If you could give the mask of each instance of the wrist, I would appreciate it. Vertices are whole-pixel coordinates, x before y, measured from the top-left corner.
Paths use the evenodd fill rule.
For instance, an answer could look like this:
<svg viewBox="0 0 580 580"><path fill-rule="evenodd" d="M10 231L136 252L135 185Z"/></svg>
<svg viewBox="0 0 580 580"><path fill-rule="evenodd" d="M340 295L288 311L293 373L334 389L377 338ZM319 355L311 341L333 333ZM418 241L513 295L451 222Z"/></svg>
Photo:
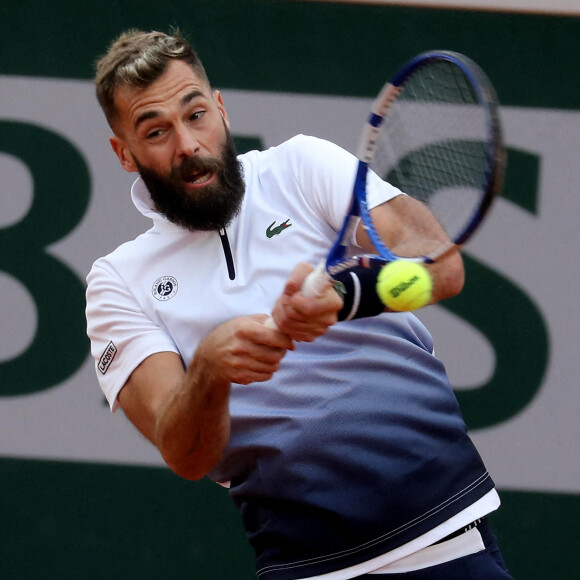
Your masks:
<svg viewBox="0 0 580 580"><path fill-rule="evenodd" d="M343 306L338 315L338 321L344 321L359 318L375 316L385 311L385 305L377 294L376 287L378 274L380 270L357 266L334 276L335 282L335 289L343 300Z"/></svg>

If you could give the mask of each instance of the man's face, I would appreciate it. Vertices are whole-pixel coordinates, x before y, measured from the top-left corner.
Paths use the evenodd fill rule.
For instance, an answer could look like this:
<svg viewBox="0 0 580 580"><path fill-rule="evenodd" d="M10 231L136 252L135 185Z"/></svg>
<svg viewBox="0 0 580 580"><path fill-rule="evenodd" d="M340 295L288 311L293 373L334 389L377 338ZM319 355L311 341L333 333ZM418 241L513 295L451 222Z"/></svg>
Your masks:
<svg viewBox="0 0 580 580"><path fill-rule="evenodd" d="M244 184L229 131L229 121L219 92L212 93L206 82L198 77L193 69L181 61L172 61L164 75L146 89L119 88L114 96L119 114L111 144L126 171L139 171L149 190L156 208L172 221L192 230L214 230L226 226L236 214L243 198Z"/></svg>

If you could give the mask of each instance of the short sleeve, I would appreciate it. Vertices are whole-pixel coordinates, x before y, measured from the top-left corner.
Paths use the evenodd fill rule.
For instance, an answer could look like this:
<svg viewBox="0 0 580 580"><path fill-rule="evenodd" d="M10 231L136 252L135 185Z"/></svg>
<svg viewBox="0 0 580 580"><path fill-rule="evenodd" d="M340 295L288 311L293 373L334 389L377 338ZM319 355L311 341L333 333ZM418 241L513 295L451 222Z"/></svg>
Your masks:
<svg viewBox="0 0 580 580"><path fill-rule="evenodd" d="M313 137L299 135L288 141L288 155L294 174L312 207L329 221L336 229L340 227L350 204L353 186L359 160L346 150L331 142ZM401 191L378 177L374 172L369 172L367 182L367 199L369 207L375 207L401 194Z"/></svg>
<svg viewBox="0 0 580 580"><path fill-rule="evenodd" d="M359 160L346 150L331 142L313 137L298 135L287 142L288 150L287 154L295 176L306 199L315 212L329 223L337 232L340 228L351 202L354 182ZM367 206L371 209L403 193L398 189L380 178L376 173L369 171L367 175Z"/></svg>
<svg viewBox="0 0 580 580"><path fill-rule="evenodd" d="M153 354L160 352L179 352L172 338L143 312L136 300L112 267L104 261L95 263L87 278L86 309L87 331L91 344L91 352L94 359L97 378L112 411L118 408L117 396L133 371L141 362Z"/></svg>

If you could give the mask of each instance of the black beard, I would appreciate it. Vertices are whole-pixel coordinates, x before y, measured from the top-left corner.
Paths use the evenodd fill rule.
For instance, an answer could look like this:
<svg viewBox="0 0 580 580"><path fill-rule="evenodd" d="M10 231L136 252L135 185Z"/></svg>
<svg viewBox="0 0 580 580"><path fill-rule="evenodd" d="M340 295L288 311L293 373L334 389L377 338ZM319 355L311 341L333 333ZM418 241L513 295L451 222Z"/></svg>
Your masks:
<svg viewBox="0 0 580 580"><path fill-rule="evenodd" d="M191 231L217 231L229 225L240 209L245 191L242 166L237 158L234 143L230 133L226 127L226 138L220 158L207 157L203 158L198 156L185 158L181 165L172 169L168 178L142 165L133 156L139 172L150 194L156 210L172 222ZM186 189L184 182L194 174L200 174L204 172L215 174L217 179L209 185L193 190Z"/></svg>

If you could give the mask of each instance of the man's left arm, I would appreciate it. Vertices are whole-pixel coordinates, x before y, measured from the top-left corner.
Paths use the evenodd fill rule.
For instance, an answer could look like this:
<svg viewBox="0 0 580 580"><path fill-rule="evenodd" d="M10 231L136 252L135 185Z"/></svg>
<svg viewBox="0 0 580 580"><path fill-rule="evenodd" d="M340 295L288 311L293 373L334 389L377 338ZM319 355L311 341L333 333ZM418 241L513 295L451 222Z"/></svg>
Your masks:
<svg viewBox="0 0 580 580"><path fill-rule="evenodd" d="M303 281L312 270L312 266L302 262L292 272L281 295L275 304L272 315L279 329L296 341L310 342L322 335L339 319L343 302L330 283L320 296L312 298L305 297L300 291ZM397 255L408 256L428 253L429 248L447 241L446 235L428 208L416 200L406 195L400 195L370 210L375 226L388 247ZM433 282L430 304L454 296L460 292L464 283L464 269L460 252L453 250L433 264L426 265ZM367 316L389 310L378 300L375 289L377 271L364 279L362 302L373 299L368 308L360 309L358 316ZM363 250L372 253L376 252L361 222L357 234L357 242Z"/></svg>
<svg viewBox="0 0 580 580"><path fill-rule="evenodd" d="M422 203L407 195L399 195L387 202L373 208L370 213L377 231L389 249L396 255L410 257L429 254L432 248L442 246L449 242L448 236L428 208ZM432 264L425 264L433 283L432 294L430 304L455 296L460 292L464 284L464 272L463 261L459 251L453 250ZM361 221L357 233L357 242L365 252L376 253Z"/></svg>

